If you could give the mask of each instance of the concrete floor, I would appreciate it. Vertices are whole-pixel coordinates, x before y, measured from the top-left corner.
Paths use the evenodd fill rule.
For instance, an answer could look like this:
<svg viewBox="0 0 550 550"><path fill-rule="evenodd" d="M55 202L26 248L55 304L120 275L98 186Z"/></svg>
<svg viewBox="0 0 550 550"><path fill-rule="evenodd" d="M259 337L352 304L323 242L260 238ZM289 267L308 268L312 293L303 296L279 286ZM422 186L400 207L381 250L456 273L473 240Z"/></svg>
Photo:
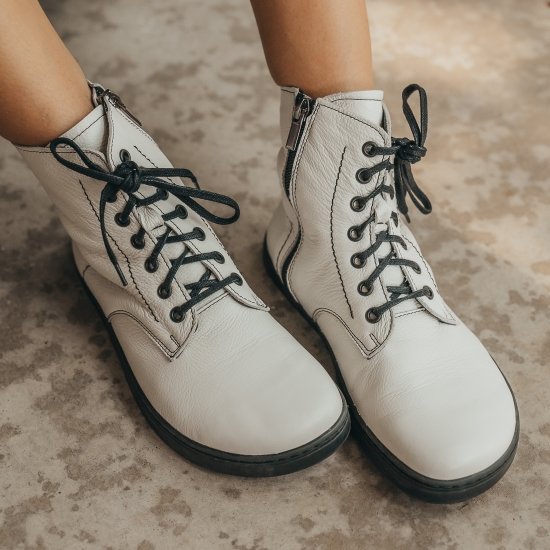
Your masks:
<svg viewBox="0 0 550 550"><path fill-rule="evenodd" d="M418 179L434 201L434 212L429 218L413 212L413 228L452 308L479 334L501 366L517 394L523 429L517 458L507 476L493 490L465 504L438 506L415 501L384 481L352 439L329 460L306 471L278 479L256 480L232 478L200 470L173 453L150 431L133 402L103 328L74 276L67 239L49 201L9 143L0 143L0 314L2 321L0 340L0 548L255 549L546 549L550 548L550 323L550 199L549 188L550 134L550 9L545 0L460 0L371 0L370 6L378 83L385 91L395 122L395 136L406 131L399 104L402 87L418 80L429 91L430 124L427 159L415 168ZM43 0L44 7L90 77L120 92L176 165L192 168L206 188L230 194L241 202L242 221L219 232L253 287L273 307L274 315L331 370L330 361L318 337L287 304L264 274L260 256L262 236L278 196L274 163L277 138L278 92L269 79L249 4L242 0L94 0Z"/></svg>

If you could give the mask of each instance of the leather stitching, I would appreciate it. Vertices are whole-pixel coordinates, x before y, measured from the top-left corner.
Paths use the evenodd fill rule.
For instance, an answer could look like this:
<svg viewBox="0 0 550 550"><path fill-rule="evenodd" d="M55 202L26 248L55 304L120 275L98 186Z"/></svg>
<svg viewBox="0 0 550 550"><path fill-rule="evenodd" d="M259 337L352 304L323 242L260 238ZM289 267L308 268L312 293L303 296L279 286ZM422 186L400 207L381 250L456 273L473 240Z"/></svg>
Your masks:
<svg viewBox="0 0 550 550"><path fill-rule="evenodd" d="M129 259L126 255L122 250L114 238L107 232L108 237L111 239L119 251L124 257L126 261L131 279L136 289L156 322L159 322L159 320L154 313L151 307L145 298L141 291L136 282L131 268ZM79 183L82 190L94 214L99 222L99 217L80 179L79 178Z"/></svg>
<svg viewBox="0 0 550 550"><path fill-rule="evenodd" d="M142 293L135 280L130 264L129 260L113 237L108 233L109 238L111 239L119 251L124 257L127 263L130 276L134 285L140 296L151 313L156 322L160 322ZM29 149L22 147L18 147L19 150L34 154L47 154L51 155L51 151L47 150L39 150ZM79 183L84 194L95 216L99 220L98 215L81 181L79 179ZM170 338L180 347L174 353L166 352L167 355L173 358L178 351L182 349L187 339L183 342L179 343L172 334L169 333ZM94 151L86 150L89 155L94 156L99 160L104 162L104 159ZM169 349L159 341L164 351ZM184 295L186 295L177 281L176 283ZM192 311L193 320L195 319L195 315ZM163 257L164 262L168 265L165 258ZM139 324L145 327L145 326L138 320ZM152 335L155 340L158 339L153 335ZM151 332L147 329L146 329L149 334ZM146 233L149 238L152 237ZM83 271L83 277L86 270ZM146 135L144 131L140 130Z"/></svg>
<svg viewBox="0 0 550 550"><path fill-rule="evenodd" d="M213 300L207 304L204 308L200 310L200 314L201 313L205 311L217 303L221 300L229 296L227 293L225 293L218 297Z"/></svg>
<svg viewBox="0 0 550 550"><path fill-rule="evenodd" d="M149 162L154 166L158 168L158 166L150 159L134 144L133 143L133 147ZM179 184L172 179L174 178L169 178L169 177L165 179L167 179L172 183L175 185L177 185Z"/></svg>
<svg viewBox="0 0 550 550"><path fill-rule="evenodd" d="M322 307L317 309L313 312L312 318L318 326L317 319L320 313L327 313L333 316L340 322L356 344L363 355L367 357L371 355L374 350L369 351L355 334L342 317L332 310L331 309Z"/></svg>
<svg viewBox="0 0 550 550"><path fill-rule="evenodd" d="M107 319L110 323L113 317L117 315L124 315L129 317L138 323L158 346L160 347L165 354L171 358L173 358L178 351L179 348L172 352L164 343L155 336L145 324L141 322L141 320L129 312L125 310L115 310L109 314Z"/></svg>
<svg viewBox="0 0 550 550"><path fill-rule="evenodd" d="M73 138L71 139L75 140L79 137L87 130L96 123L103 118L104 114L103 112L98 118L91 123L77 135Z"/></svg>
<svg viewBox="0 0 550 550"><path fill-rule="evenodd" d="M395 317L398 318L410 315L416 313L426 311L422 308L420 308L406 312L396 314Z"/></svg>
<svg viewBox="0 0 550 550"><path fill-rule="evenodd" d="M330 216L330 227L331 247L339 278L344 296L349 309L350 314L351 318L354 318L352 308L347 295L339 266L338 260L336 256L334 244L333 219L334 203L337 190L342 167L345 153L347 147L344 147L341 158L337 174L331 203Z"/></svg>
<svg viewBox="0 0 550 550"><path fill-rule="evenodd" d="M328 100L332 103L339 101L352 101L350 100L357 101L372 101L381 102L384 100L380 99L362 98L345 97L347 98L340 98L332 99Z"/></svg>
<svg viewBox="0 0 550 550"><path fill-rule="evenodd" d="M384 139L384 135L379 129L365 121L343 112L339 110L328 105L320 104L319 107L323 107L337 112L339 114L353 119L368 127L372 130L378 133L382 140L387 144L387 139Z"/></svg>
<svg viewBox="0 0 550 550"><path fill-rule="evenodd" d="M336 111L340 115L348 117L364 125L369 127L370 129L378 134L383 142L386 143L386 140L384 135L379 129L365 121L341 111L328 105L321 104L320 107L324 107L331 110ZM384 341L386 341L390 333L393 326L393 315L390 318L390 325ZM377 176L376 182L374 186L375 188L379 183L382 175L380 172ZM381 284L382 291L387 300L388 296L383 284ZM371 200L370 212L372 215L373 205L373 200ZM371 244L372 242L372 227L370 230Z"/></svg>
<svg viewBox="0 0 550 550"><path fill-rule="evenodd" d="M234 289L231 290L246 302L249 303L253 303L264 308L267 306L257 300L253 292L251 291L253 297L252 300L244 296ZM201 217L201 219L221 248L226 252L227 251L221 242L216 234L212 229L208 223ZM135 145L132 146L149 162L154 166L158 168L158 166L150 159ZM213 265L207 262L200 262L205 264L220 276L222 275ZM171 227L177 228L179 234L181 231L174 223ZM175 185L178 185L171 178L167 178ZM163 212L159 209L157 205L154 205L161 213ZM197 252L197 249L194 251Z"/></svg>
<svg viewBox="0 0 550 550"><path fill-rule="evenodd" d="M325 107L359 122L377 132L382 140L385 142L384 135L376 128L366 122L326 105L318 104L309 119L309 124L304 135L302 146L293 169L294 175L291 182L293 202L294 207L299 223L299 237L300 241L297 247L289 266L287 277L287 284L289 292L296 298L291 287L291 273L294 267L295 262L303 242L303 232L301 229L301 223L300 214L296 204L296 187L295 183L298 177L298 171L300 166L303 153L310 135L310 131L313 126L315 119L320 107ZM384 341L386 341L392 329L393 324L391 321ZM376 186L379 182L381 174L377 174ZM387 298L384 288L384 285L381 285L384 294ZM381 348L382 344L380 344L376 351ZM373 206L371 201L371 213ZM335 315L331 310L327 310ZM353 335L354 339L358 337Z"/></svg>

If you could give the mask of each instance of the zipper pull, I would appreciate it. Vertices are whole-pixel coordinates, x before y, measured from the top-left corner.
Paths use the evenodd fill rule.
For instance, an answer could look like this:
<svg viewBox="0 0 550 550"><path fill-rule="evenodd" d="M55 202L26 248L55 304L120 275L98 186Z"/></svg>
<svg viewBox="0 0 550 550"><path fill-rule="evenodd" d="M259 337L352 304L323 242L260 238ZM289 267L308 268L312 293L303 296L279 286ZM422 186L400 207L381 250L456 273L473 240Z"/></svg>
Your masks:
<svg viewBox="0 0 550 550"><path fill-rule="evenodd" d="M292 116L292 121L286 143L286 149L294 151L296 148L305 120L310 113L312 100L302 92L299 92L296 98L295 104Z"/></svg>
<svg viewBox="0 0 550 550"><path fill-rule="evenodd" d="M121 110L127 114L133 121L141 127L143 125L138 118L133 115L122 101L119 95L112 91L108 89L101 90L103 91L98 91L97 96L98 100L104 101L108 101L115 107Z"/></svg>

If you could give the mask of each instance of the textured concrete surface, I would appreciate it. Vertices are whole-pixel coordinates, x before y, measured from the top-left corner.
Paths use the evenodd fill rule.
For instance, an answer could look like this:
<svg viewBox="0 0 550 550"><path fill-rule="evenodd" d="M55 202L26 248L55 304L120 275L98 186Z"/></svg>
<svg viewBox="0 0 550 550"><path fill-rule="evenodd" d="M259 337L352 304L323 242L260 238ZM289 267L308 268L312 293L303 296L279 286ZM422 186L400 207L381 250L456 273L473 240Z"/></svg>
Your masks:
<svg viewBox="0 0 550 550"><path fill-rule="evenodd" d="M279 479L247 480L213 474L191 465L169 450L147 427L131 397L103 328L74 276L67 239L47 198L9 144L0 142L0 319L0 548L236 549L407 549L550 548L550 324L550 199L549 190L550 128L550 8L544 0L460 0L373 0L370 4L378 83L386 91L398 134L406 131L399 105L401 87L414 80L424 84L430 95L429 154L415 172L434 202L434 212L429 218L413 212L413 227L451 305L482 338L515 388L523 422L518 456L507 476L492 490L471 502L443 507L412 500L381 478L352 439L334 457L311 469ZM331 370L330 361L319 339L289 306L264 275L260 255L263 233L278 196L274 168L278 93L268 77L250 8L245 0L94 0L44 0L44 6L90 77L120 92L177 165L193 168L206 188L231 194L240 201L244 215L237 225L219 232L254 288L273 308L275 315Z"/></svg>

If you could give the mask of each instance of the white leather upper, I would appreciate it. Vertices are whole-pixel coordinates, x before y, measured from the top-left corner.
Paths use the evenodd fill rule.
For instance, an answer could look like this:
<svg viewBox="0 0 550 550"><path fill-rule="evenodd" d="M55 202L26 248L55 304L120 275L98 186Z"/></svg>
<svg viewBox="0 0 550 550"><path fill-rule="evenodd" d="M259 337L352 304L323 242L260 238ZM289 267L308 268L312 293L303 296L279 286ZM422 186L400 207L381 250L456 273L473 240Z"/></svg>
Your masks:
<svg viewBox="0 0 550 550"><path fill-rule="evenodd" d="M349 204L355 196L365 197L381 183L393 185L393 172L382 171L366 184L357 182L356 171L382 162L384 157L366 157L361 148L367 140L386 147L391 145L389 115L384 109L384 127L372 123L349 106L353 93L317 99L296 149L288 197L285 191L268 229L267 241L269 254L280 276L284 279L283 266L288 265L285 283L293 296L320 327L335 355L348 390L363 420L385 447L416 472L435 479L450 480L478 473L498 460L510 445L516 426L515 404L505 379L482 344L460 321L440 296L434 277L403 217L396 224L390 215L397 210L395 199L380 194L368 201L362 212L353 211ZM413 291L429 286L435 295L405 301L385 312L377 323L368 323L364 315L370 307L384 305L391 297L386 287L400 284L407 281ZM388 266L377 279L369 296L360 295L357 288L393 248L397 257L411 259L421 267L421 274L405 266ZM382 229L402 237L407 245L406 250L398 243L384 243L359 270L351 264L351 255L367 250ZM281 113L283 145L286 139L295 91L287 88L282 90ZM362 223L373 214L376 219L367 226L363 238L355 243L348 238L348 228ZM280 174L287 159L287 152L282 147L279 157Z"/></svg>
<svg viewBox="0 0 550 550"><path fill-rule="evenodd" d="M133 209L128 227L117 226L113 218L126 204L128 196L120 190L115 203L107 203L106 226L112 247L129 284L124 288L107 255L100 231L97 206L104 183L65 168L53 156L48 148L19 147L21 154L49 194L72 241L75 260L80 273L112 325L134 374L151 404L173 427L196 442L223 451L247 455L277 454L308 443L328 430L342 414L342 400L338 390L326 372L270 315L267 308L246 284L231 284L193 307L179 324L169 318L170 309L185 303L190 297L184 285L197 281L208 267L219 280L238 271L209 224L190 208L186 219L163 220L161 214L173 211L178 202L171 194L167 200ZM119 164L121 149L127 150L138 165L145 167L172 167L149 135L112 102L100 103L88 116L64 135L78 143L95 163L112 170ZM156 292L171 265L170 260L179 256L187 245L193 253L220 251L226 260L223 264L211 260L184 265L178 270L170 298L161 299ZM204 230L206 239L168 244L162 249L159 268L154 274L146 271L144 264L158 237L166 231L167 224L177 233L188 233L198 226ZM137 250L129 240L141 227L146 230L145 249ZM74 162L80 162L75 152L59 150ZM142 185L136 195L144 197L154 192ZM192 185L188 182L173 179L174 183Z"/></svg>

